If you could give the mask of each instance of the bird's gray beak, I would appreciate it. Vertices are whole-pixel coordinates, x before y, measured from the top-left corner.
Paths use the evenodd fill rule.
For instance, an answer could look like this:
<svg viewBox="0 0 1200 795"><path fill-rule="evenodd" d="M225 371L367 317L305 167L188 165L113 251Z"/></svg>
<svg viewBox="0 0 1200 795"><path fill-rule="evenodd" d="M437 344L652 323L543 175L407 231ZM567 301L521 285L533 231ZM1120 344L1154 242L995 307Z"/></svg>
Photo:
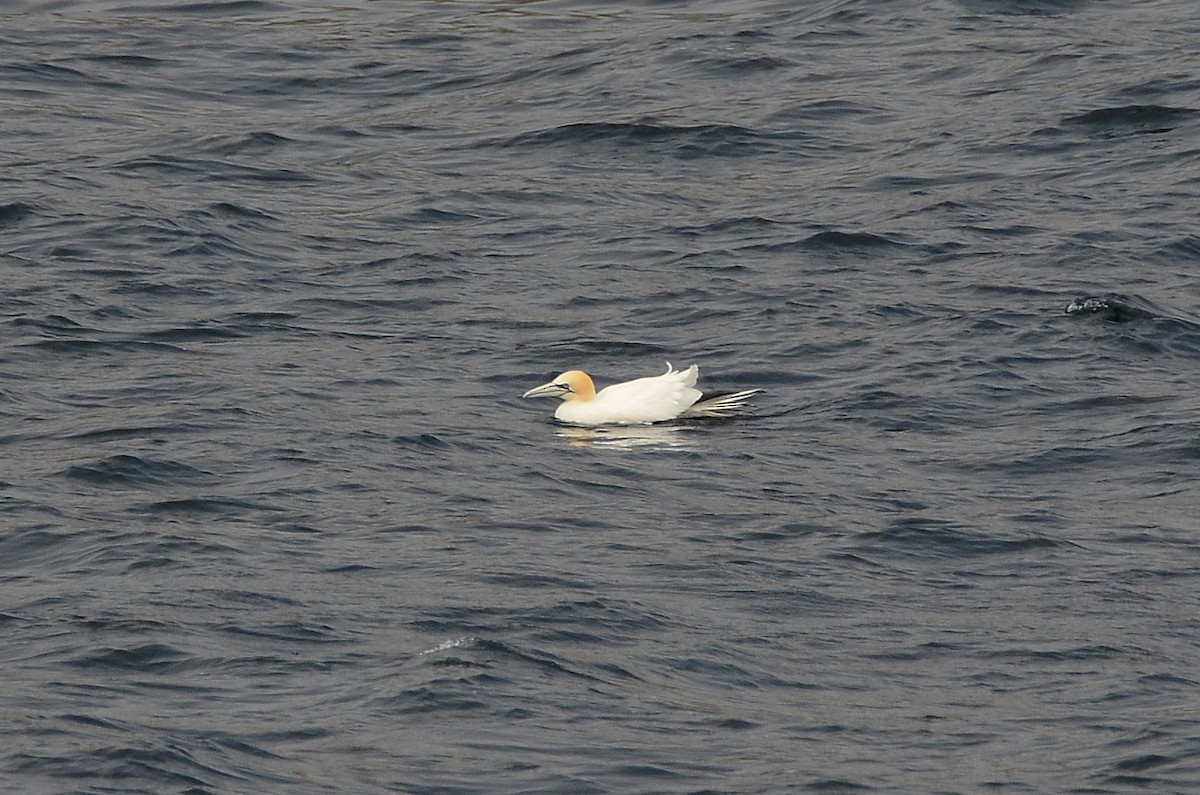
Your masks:
<svg viewBox="0 0 1200 795"><path fill-rule="evenodd" d="M565 386L552 382L550 382L529 390L522 395L523 398L540 397L557 397L562 395L569 391Z"/></svg>

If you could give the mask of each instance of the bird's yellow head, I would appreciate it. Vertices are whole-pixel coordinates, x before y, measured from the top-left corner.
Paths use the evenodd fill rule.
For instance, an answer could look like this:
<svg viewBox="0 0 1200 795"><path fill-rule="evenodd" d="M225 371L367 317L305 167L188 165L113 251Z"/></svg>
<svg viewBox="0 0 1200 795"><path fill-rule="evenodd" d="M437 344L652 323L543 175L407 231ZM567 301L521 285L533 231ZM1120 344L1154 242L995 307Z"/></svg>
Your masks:
<svg viewBox="0 0 1200 795"><path fill-rule="evenodd" d="M549 382L526 392L522 397L560 397L564 400L591 400L596 394L594 384L590 376L581 370L570 370L559 375Z"/></svg>

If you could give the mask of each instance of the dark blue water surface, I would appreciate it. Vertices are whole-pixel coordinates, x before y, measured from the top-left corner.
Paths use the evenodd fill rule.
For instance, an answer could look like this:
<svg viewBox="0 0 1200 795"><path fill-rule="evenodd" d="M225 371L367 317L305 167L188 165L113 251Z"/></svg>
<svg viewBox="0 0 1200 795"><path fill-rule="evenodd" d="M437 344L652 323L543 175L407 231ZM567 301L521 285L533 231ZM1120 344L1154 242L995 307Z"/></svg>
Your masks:
<svg viewBox="0 0 1200 795"><path fill-rule="evenodd" d="M180 2L21 0L0 5L0 656L0 789L7 793L1200 793L1200 20L1194 0L865 0L705 2ZM701 365L704 388L765 388L750 416L723 422L588 431L555 425L552 402L518 398L562 369L587 368L601 384L660 372L666 362Z"/></svg>

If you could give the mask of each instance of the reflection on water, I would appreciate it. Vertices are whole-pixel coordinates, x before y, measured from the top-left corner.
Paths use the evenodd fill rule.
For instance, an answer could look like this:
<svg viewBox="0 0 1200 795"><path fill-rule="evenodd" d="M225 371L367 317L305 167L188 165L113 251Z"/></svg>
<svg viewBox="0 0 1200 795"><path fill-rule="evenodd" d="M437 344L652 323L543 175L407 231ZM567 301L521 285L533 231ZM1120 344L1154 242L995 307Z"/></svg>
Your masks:
<svg viewBox="0 0 1200 795"><path fill-rule="evenodd" d="M576 446L591 446L628 449L637 448L667 448L678 449L692 446L692 442L685 437L691 427L675 425L641 425L639 426L613 426L591 427L562 426L557 431L557 436Z"/></svg>

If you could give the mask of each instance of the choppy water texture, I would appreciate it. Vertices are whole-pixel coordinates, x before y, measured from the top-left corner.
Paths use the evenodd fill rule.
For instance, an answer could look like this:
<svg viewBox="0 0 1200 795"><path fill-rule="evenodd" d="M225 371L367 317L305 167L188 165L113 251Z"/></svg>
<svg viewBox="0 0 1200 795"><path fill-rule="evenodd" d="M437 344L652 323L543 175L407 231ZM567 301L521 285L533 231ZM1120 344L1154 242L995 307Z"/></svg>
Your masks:
<svg viewBox="0 0 1200 795"><path fill-rule="evenodd" d="M662 3L142 2L7 2L0 11L0 323L1 789L8 793L365 793L1200 792L1200 527L1196 482L1200 396L1200 21L1193 1L994 0ZM582 366L604 382L660 372L664 361L701 364L703 387L765 389L752 415L734 421L623 430L556 427L551 404L517 397L562 369Z"/></svg>

